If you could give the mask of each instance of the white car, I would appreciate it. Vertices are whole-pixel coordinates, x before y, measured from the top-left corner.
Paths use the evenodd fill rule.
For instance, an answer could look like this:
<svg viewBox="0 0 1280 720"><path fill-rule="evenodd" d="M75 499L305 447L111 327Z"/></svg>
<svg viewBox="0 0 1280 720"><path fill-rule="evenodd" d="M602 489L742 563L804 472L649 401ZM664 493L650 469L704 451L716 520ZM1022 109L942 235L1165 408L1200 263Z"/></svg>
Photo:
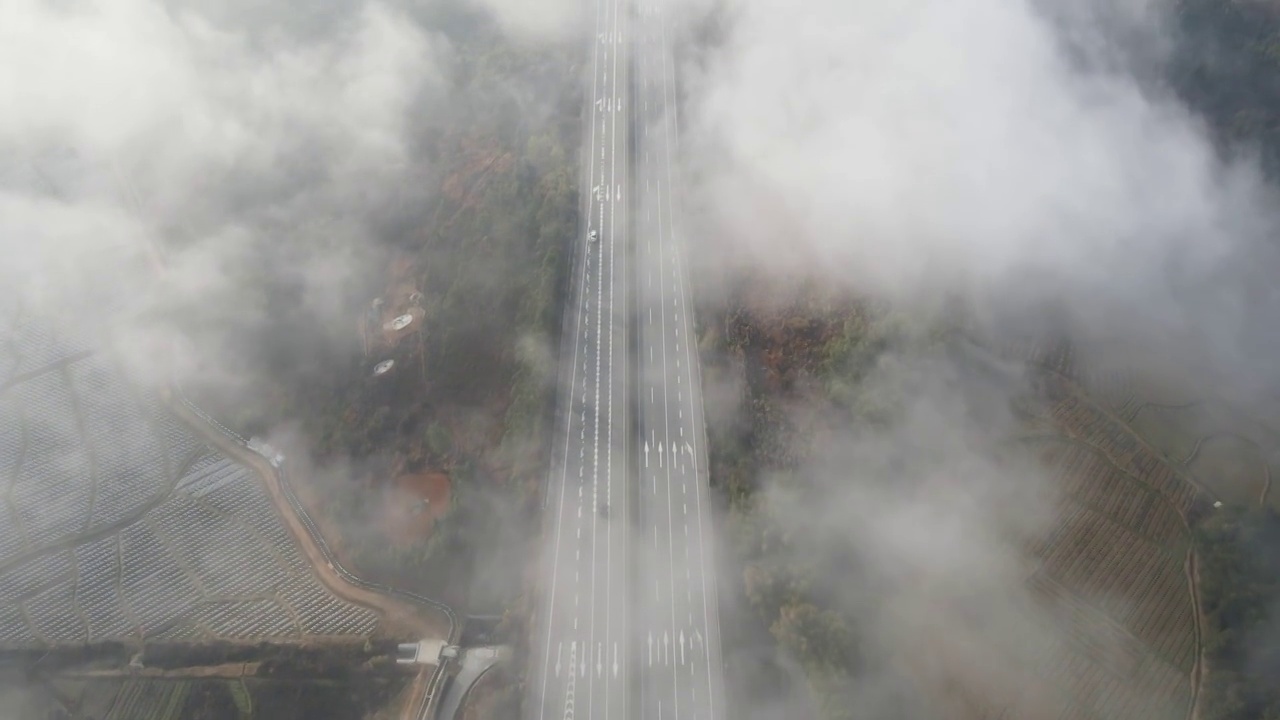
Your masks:
<svg viewBox="0 0 1280 720"><path fill-rule="evenodd" d="M588 240L594 242L598 240L598 232L594 229L588 232Z"/></svg>

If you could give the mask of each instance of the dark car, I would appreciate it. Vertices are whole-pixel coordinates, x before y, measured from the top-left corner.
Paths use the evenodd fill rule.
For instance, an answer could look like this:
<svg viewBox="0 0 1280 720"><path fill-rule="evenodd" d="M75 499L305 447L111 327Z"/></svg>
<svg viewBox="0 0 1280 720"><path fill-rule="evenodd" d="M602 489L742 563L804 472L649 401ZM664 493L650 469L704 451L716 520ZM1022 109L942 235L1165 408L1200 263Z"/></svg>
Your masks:
<svg viewBox="0 0 1280 720"><path fill-rule="evenodd" d="M600 503L598 510L601 516L605 518L609 518L609 507L607 503Z"/></svg>

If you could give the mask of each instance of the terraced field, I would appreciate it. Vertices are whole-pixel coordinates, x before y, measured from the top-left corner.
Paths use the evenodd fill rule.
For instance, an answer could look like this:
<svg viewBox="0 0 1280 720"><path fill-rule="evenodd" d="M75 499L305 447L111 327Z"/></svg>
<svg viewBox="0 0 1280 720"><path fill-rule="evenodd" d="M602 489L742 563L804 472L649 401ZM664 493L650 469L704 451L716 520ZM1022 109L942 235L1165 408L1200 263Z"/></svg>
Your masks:
<svg viewBox="0 0 1280 720"><path fill-rule="evenodd" d="M1200 627L1192 573L1190 519L1211 507L1214 497L1189 461L1199 452L1224 453L1216 442L1202 442L1198 427L1184 422L1169 423L1158 437L1139 421L1154 407L1141 394L1157 395L1131 374L1081 371L1069 345L1025 342L996 345L997 354L1036 366L1043 400L1031 422L1027 443L1050 474L1060 503L1053 526L1027 548L1038 564L1027 580L1033 595L1060 625L1055 647L1042 648L1041 659L1028 665L1030 678L1012 698L966 713L969 717L1074 718L1171 720L1190 717L1199 678ZM1235 471L1238 477L1256 471L1258 466L1245 464ZM1215 480L1223 458L1215 458ZM1161 400L1186 400L1165 394Z"/></svg>
<svg viewBox="0 0 1280 720"><path fill-rule="evenodd" d="M94 353L92 344L51 330L47 324L11 305L0 319L0 590L0 650L108 640L293 639L322 636L366 637L379 631L380 619L372 610L336 598L320 584L254 473L208 447L168 412L159 398L133 388L105 353Z"/></svg>
<svg viewBox="0 0 1280 720"><path fill-rule="evenodd" d="M1081 361L1069 344L1027 340L981 342L1004 357L1029 363L1075 385L1075 392L1090 398L1095 408L1111 418L1111 422L1148 446L1152 453L1202 490L1207 499L1244 504L1261 503L1280 508L1280 502L1270 490L1271 478L1275 475L1280 443L1280 426L1276 425L1280 404L1272 401L1264 407L1251 410L1234 407L1184 384L1145 377L1132 368L1118 372Z"/></svg>

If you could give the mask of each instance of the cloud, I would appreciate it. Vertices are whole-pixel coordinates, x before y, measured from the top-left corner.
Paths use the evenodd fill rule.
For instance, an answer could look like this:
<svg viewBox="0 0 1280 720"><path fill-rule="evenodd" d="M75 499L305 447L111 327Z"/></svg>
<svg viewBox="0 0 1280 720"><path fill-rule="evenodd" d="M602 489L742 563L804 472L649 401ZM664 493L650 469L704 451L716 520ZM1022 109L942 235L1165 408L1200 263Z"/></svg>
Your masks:
<svg viewBox="0 0 1280 720"><path fill-rule="evenodd" d="M0 121L0 152L8 169L0 180L8 286L46 311L69 308L97 310L96 324L123 324L121 332L144 346L168 343L179 326L154 321L168 309L201 305L206 312L187 316L188 322L217 319L218 328L244 330L282 312L336 318L347 285L377 262L379 234L398 217L415 212L406 198L429 172L415 143L423 105L448 93L449 45L392 4L376 2L337 3L310 14L300 5L294 17L255 5L230 14L225 8L144 0L58 4L19 0L0 9L0 102L8 109ZM244 292L254 276L272 276L291 287L301 307L274 307L261 295ZM242 345L228 341L207 367L233 362ZM158 283L148 262L161 245L169 273ZM126 298L116 317L103 317L99 297Z"/></svg>
<svg viewBox="0 0 1280 720"><path fill-rule="evenodd" d="M537 3L518 0L474 0L477 6L487 11L497 22L501 28L512 36L528 40L560 40L576 37L584 30L583 2L579 0L541 0Z"/></svg>
<svg viewBox="0 0 1280 720"><path fill-rule="evenodd" d="M687 68L686 106L680 119L693 230L714 257L703 263L737 262L786 276L821 275L847 288L904 302L962 292L993 305L1065 304L1072 321L1087 331L1115 336L1135 334L1167 351L1170 336L1181 346L1210 345L1212 361L1263 371L1251 358L1275 346L1274 321L1246 309L1260 300L1270 310L1276 303L1258 263L1275 268L1275 252L1264 240L1277 228L1269 190L1250 161L1222 162L1197 116L1149 78L1168 52L1164 6L1148 3L1098 4L917 0L895 4L821 0L800 10L780 0L727 4L723 44L699 54ZM1269 341L1258 347L1259 328Z"/></svg>
<svg viewBox="0 0 1280 720"><path fill-rule="evenodd" d="M958 297L970 302L992 327L1043 337L1064 330L1081 342L1079 356L1115 367L1197 369L1197 395L1248 393L1276 386L1277 315L1274 192L1248 155L1223 159L1202 120L1167 88L1166 66L1175 47L1169 5L1161 2L1083 3L980 0L837 1L729 0L697 8L683 35L698 38L684 55L679 125L688 241L700 269L694 281L703 295L718 272L751 279L749 295L767 294L764 286L819 278L829 287L903 308L936 308ZM889 356L863 383L865 392L896 397L903 407L888 427L871 430L832 418L832 445L790 477L768 479L763 512L830 576L817 593L858 620L864 662L855 696L865 716L960 716L937 708L903 710L892 690L904 667L936 687L963 685L985 701L1014 702L1031 666L1063 654L1067 612L1030 592L1025 582L1037 563L1028 541L1055 524L1055 483L999 441L1020 427L1000 406L1027 388L984 384L952 359ZM1032 714L1054 699L1032 693L1015 714ZM1095 627L1105 650L1119 655L1120 640ZM1164 702L1136 679L1130 688L1146 702ZM792 414L812 415L816 401Z"/></svg>

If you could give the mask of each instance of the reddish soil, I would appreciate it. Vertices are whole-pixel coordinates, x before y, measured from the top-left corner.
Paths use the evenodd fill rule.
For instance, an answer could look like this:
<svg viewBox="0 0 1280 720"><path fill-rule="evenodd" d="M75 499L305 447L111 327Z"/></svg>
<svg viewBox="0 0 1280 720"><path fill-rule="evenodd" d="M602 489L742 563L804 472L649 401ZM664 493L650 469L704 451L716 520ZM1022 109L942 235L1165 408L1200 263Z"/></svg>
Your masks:
<svg viewBox="0 0 1280 720"><path fill-rule="evenodd" d="M402 546L429 535L436 519L448 512L450 498L450 478L440 471L398 476L393 482L385 495L382 527L391 541Z"/></svg>

